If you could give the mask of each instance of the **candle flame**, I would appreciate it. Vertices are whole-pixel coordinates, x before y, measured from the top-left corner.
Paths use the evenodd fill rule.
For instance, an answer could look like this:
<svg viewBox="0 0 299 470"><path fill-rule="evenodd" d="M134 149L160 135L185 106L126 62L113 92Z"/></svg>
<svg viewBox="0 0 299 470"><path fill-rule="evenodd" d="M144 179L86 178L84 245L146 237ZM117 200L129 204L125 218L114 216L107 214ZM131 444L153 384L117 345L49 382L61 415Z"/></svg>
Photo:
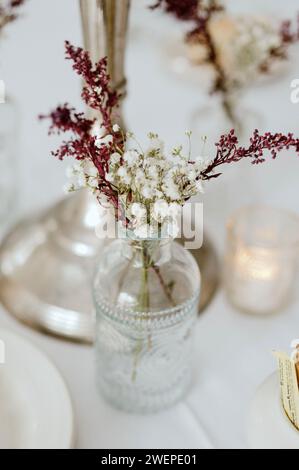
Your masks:
<svg viewBox="0 0 299 470"><path fill-rule="evenodd" d="M278 265L274 257L274 253L269 250L264 248L253 247L255 248L245 248L243 247L238 250L236 254L236 259L238 270L244 274L248 277L253 279L266 281L271 280L277 276L278 272Z"/></svg>

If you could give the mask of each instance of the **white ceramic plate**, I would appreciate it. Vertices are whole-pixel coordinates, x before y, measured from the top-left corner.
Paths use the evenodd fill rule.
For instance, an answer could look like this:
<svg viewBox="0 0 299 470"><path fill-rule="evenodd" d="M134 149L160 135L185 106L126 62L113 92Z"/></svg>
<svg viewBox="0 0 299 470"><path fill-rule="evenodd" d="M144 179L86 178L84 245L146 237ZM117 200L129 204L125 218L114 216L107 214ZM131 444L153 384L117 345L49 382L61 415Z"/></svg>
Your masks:
<svg viewBox="0 0 299 470"><path fill-rule="evenodd" d="M57 370L47 357L26 340L6 330L0 329L0 449L62 449L71 448L73 444L73 428L74 424L72 407L70 397L64 382ZM3 348L6 352L3 359Z"/></svg>
<svg viewBox="0 0 299 470"><path fill-rule="evenodd" d="M281 404L279 387L278 372L275 372L267 378L263 384L258 389L253 400L250 412L248 427L248 438L250 449L299 449L299 433L291 423L284 412Z"/></svg>

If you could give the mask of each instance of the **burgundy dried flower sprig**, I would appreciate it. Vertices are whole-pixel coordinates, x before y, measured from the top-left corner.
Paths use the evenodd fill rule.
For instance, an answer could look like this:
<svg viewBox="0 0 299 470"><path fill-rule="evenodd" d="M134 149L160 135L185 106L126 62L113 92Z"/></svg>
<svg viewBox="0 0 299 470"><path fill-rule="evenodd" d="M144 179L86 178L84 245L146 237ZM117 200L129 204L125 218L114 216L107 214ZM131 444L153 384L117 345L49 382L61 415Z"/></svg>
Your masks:
<svg viewBox="0 0 299 470"><path fill-rule="evenodd" d="M55 151L51 153L61 160L68 156L80 161L87 160L91 161L97 169L99 175L99 179L97 189L108 198L118 211L118 195L112 185L107 181L105 176L108 172L109 160L113 144L121 148L124 144L121 139L120 132L113 132L113 124L112 120L114 112L117 110L120 96L110 87L110 78L107 72L107 59L103 57L94 67L90 59L89 53L79 47L77 48L66 41L65 45L66 53L66 60L73 60L73 69L84 79L85 83L82 93L82 98L86 105L99 112L102 124L100 132L113 135L114 141L111 146L101 145L97 145L97 138L92 131L97 119L88 119L82 112L78 112L67 104L58 107L48 115L41 115L40 119L48 118L52 122L49 130L49 134L70 132L74 136L63 142L61 146Z"/></svg>
<svg viewBox="0 0 299 470"><path fill-rule="evenodd" d="M290 20L283 21L280 28L280 34L281 44L277 47L273 48L270 52L269 57L265 61L265 62L261 64L260 69L261 73L268 73L272 64L272 61L276 59L283 60L287 60L289 56L288 53L289 46L293 45L299 41L299 15L298 13L296 27L294 28Z"/></svg>
<svg viewBox="0 0 299 470"><path fill-rule="evenodd" d="M299 156L299 138L295 138L292 133L285 135L281 133L274 133L266 132L265 134L261 135L258 130L255 130L253 135L250 139L250 144L247 148L238 145L238 140L233 129L229 134L221 136L219 143L216 144L216 156L211 163L201 174L203 180L219 177L222 173L215 173L216 168L224 164L235 163L245 158L250 159L252 164L260 164L266 161L265 156L265 152L269 153L274 160L281 151L293 148Z"/></svg>
<svg viewBox="0 0 299 470"><path fill-rule="evenodd" d="M26 1L24 0L8 0L4 3L2 2L0 6L0 31L9 23L13 22L18 16L18 8Z"/></svg>
<svg viewBox="0 0 299 470"><path fill-rule="evenodd" d="M154 5L149 8L154 9L161 7L168 13L174 14L178 19L183 20L193 20L196 18L198 5L198 0L158 0Z"/></svg>
<svg viewBox="0 0 299 470"><path fill-rule="evenodd" d="M297 25L295 29L295 31L292 26L292 22L288 20L283 22L281 26L281 30L280 33L282 41L282 44L287 45L292 44L298 41L299 39L299 14L297 17Z"/></svg>
<svg viewBox="0 0 299 470"><path fill-rule="evenodd" d="M182 2L178 0L161 0L150 8L155 9L159 7L164 9L164 11L173 15L180 20L193 22L193 28L186 34L186 41L199 43L205 47L207 51L207 62L212 65L216 73L215 81L210 92L215 92L220 91L225 93L227 90L227 80L226 75L218 59L216 48L210 31L209 25L214 16L220 12L224 12L226 7L217 0L211 0L207 2L204 0L185 0Z"/></svg>
<svg viewBox="0 0 299 470"><path fill-rule="evenodd" d="M110 87L110 78L107 72L107 58L105 57L100 60L94 67L90 59L89 53L81 48L75 48L67 40L65 44L66 52L66 58L73 61L73 69L84 79L85 83L82 93L82 98L87 105L100 113L103 125L108 132L111 130L111 124L112 114L118 105L120 97L117 92Z"/></svg>

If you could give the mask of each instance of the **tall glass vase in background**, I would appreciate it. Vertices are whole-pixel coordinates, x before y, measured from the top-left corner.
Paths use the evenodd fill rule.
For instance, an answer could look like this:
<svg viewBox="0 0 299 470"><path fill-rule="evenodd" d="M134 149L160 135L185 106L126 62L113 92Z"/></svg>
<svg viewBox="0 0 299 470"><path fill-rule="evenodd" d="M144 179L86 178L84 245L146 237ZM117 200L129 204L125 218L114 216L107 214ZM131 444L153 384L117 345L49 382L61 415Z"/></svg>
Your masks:
<svg viewBox="0 0 299 470"><path fill-rule="evenodd" d="M183 397L189 388L192 374L192 338L198 309L200 282L198 266L192 255L180 245L170 240L146 240L120 239L112 242L103 253L97 269L94 285L94 296L97 314L96 337L97 363L97 380L100 391L107 400L118 408L132 412L148 413L156 411L172 405Z"/></svg>
<svg viewBox="0 0 299 470"><path fill-rule="evenodd" d="M94 329L90 285L94 269L94 261L102 248L104 242L96 237L95 230L101 216L96 199L86 189L65 198L42 213L26 219L12 229L2 244L0 251L0 299L6 309L20 320L30 325L54 334L77 340L92 342ZM125 98L126 94L126 83L124 67L130 0L79 0L82 23L84 44L94 62L105 56L108 56L108 67L113 87ZM115 121L121 121L121 109Z"/></svg>
<svg viewBox="0 0 299 470"><path fill-rule="evenodd" d="M17 162L16 158L18 130L17 121L17 113L14 101L9 97L4 98L4 102L0 104L0 227L5 226L8 214L16 202L17 190L18 186L17 179Z"/></svg>

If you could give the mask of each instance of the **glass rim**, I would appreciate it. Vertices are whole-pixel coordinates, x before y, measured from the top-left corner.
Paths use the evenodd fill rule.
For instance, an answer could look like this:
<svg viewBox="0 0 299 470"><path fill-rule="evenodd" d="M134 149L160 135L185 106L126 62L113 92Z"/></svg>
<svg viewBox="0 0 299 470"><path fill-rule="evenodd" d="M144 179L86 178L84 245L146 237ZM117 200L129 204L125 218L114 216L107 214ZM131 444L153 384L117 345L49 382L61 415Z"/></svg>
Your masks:
<svg viewBox="0 0 299 470"><path fill-rule="evenodd" d="M136 235L133 229L122 229L121 235L123 235L119 237L115 237L115 239L126 240L128 241L140 243L145 242L163 242L163 241L167 242L174 241L175 237L161 233L162 234L154 234L153 236L149 236L142 238Z"/></svg>

